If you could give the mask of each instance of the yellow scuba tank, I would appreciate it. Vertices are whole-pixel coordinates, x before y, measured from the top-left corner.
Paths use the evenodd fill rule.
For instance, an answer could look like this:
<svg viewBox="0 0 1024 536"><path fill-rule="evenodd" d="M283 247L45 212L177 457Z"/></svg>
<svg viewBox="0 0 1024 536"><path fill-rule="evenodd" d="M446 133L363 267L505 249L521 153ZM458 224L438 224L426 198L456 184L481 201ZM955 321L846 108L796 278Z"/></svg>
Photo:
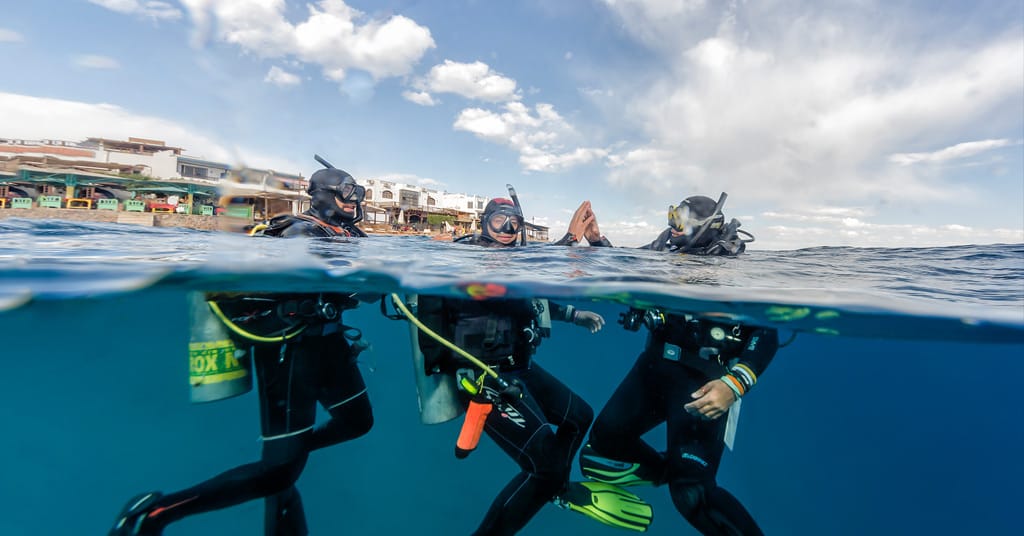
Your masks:
<svg viewBox="0 0 1024 536"><path fill-rule="evenodd" d="M252 389L252 379L249 354L246 350L238 349L233 342L225 325L211 310L204 293L192 291L189 295L190 317L189 367L190 374L189 381L191 387L190 398L193 403L216 401L244 394Z"/></svg>

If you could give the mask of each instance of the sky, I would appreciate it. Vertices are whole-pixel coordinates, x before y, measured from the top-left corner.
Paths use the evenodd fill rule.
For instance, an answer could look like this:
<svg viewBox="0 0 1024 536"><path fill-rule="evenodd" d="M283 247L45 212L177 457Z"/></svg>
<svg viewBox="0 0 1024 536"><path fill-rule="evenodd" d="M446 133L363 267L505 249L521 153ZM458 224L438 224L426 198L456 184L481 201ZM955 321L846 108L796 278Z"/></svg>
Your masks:
<svg viewBox="0 0 1024 536"><path fill-rule="evenodd" d="M195 157L309 175L318 168L314 152L361 179L385 179L451 192L499 198L514 184L528 218L560 237L579 202L590 200L603 233L617 246L649 243L666 225L667 208L689 196L729 194L723 211L757 238L748 249L779 250L822 246L907 247L1024 242L1024 4L1018 0L832 0L612 0L426 1L404 0L38 0L6 4L0 23L0 50L6 65L0 80L0 138L81 140L90 137L161 139Z"/></svg>

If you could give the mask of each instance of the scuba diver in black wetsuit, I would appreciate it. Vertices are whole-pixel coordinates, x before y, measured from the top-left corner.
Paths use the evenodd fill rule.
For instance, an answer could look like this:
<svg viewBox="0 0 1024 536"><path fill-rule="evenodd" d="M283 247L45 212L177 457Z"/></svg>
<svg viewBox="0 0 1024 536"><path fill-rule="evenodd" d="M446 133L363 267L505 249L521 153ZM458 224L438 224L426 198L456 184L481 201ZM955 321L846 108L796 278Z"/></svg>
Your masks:
<svg viewBox="0 0 1024 536"><path fill-rule="evenodd" d="M668 484L673 502L680 513L700 532L707 535L754 535L762 534L755 521L738 500L716 483L716 475L727 438L727 419L723 418L734 404L751 389L772 359L778 347L778 338L775 330L663 312L656 309L630 309L620 321L627 329L636 330L643 324L650 332L644 350L596 419L587 446L581 451L580 462L584 475L595 480L626 486L642 484ZM667 424L667 451L661 454L640 438L663 421Z"/></svg>
<svg viewBox="0 0 1024 536"><path fill-rule="evenodd" d="M330 293L311 294L206 294L210 308L229 330L234 346L251 356L256 372L261 415L262 453L260 461L236 467L192 487L172 493L148 492L132 498L119 514L109 535L159 535L167 525L188 516L227 507L265 496L265 533L269 536L302 536L308 533L300 496L295 486L311 451L365 435L373 425L372 408L355 358L366 344L358 338L358 330L342 324L342 312L359 304L353 295ZM315 171L308 186L313 206L304 214L275 217L256 233L272 236L346 237L366 235L355 225L361 217L365 190L346 172L332 168ZM330 413L330 419L320 427L314 427L318 402Z"/></svg>
<svg viewBox="0 0 1024 536"><path fill-rule="evenodd" d="M731 411L738 412L738 401L752 388L771 361L779 347L777 331L716 319L704 319L652 309L631 309L619 320L627 330L635 331L644 325L650 330L644 350L597 417L587 445L581 450L580 463L585 477L619 485L668 484L675 508L702 534L754 536L762 533L754 519L734 496L716 484L716 475L725 445L731 442L729 420L721 418ZM644 248L701 255L738 255L754 237L738 229L738 219L725 224L721 209L727 195L723 193L717 203L704 196L687 197L678 207L669 207L669 227ZM560 243L572 243L584 235L592 246L611 246L600 232L588 201L583 203L575 214L568 234ZM641 439L644 434L663 422L667 423L667 451L662 454Z"/></svg>
<svg viewBox="0 0 1024 536"><path fill-rule="evenodd" d="M417 336L427 374L442 374L454 376L462 387L461 404L471 404L474 395L484 396L494 409L480 419L487 435L521 467L521 471L499 492L474 535L512 535L524 528L546 503L553 502L618 527L645 530L651 520L650 507L632 494L613 486L592 490L569 481L572 462L593 419L593 410L586 402L532 359L542 336L549 334L544 317L569 322L597 332L605 322L599 314L541 300L495 298L474 300L432 296L418 296L418 317L429 334L421 330ZM482 215L482 232L454 240L459 243L495 247L514 247L525 223L518 202L500 198L489 201ZM475 368L473 363L443 344L442 338L486 364L499 378L493 378ZM457 451L457 456L464 457L469 451ZM603 511L595 498L600 495Z"/></svg>
<svg viewBox="0 0 1024 536"><path fill-rule="evenodd" d="M722 193L717 202L706 196L692 196L685 199L677 206L670 206L668 213L668 226L650 243L639 248L644 249L701 255L714 255L735 256L746 250L746 244L754 241L754 237L746 231L739 229L741 222L733 217L727 224L721 211L728 194ZM562 245L577 245L584 237L593 247L611 247L611 243L601 232L589 201L584 201L574 214L567 233L555 244Z"/></svg>

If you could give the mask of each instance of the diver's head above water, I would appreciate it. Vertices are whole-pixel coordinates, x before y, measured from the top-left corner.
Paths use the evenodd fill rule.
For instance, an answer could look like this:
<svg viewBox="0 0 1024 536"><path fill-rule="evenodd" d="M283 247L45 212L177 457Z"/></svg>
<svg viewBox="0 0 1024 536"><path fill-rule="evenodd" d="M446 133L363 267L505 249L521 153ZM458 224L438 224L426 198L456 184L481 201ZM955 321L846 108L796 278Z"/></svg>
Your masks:
<svg viewBox="0 0 1024 536"><path fill-rule="evenodd" d="M363 216L362 202L365 196L365 188L357 184L352 176L343 170L332 168L317 170L310 178L308 192L312 198L310 214L315 217L329 224L335 225L346 224L353 224L359 222Z"/></svg>
<svg viewBox="0 0 1024 536"><path fill-rule="evenodd" d="M494 198L488 202L481 217L482 229L481 233L482 237L490 241L506 246L514 246L524 223L522 213L512 200L505 198Z"/></svg>
<svg viewBox="0 0 1024 536"><path fill-rule="evenodd" d="M707 196L698 195L687 197L676 206L670 206L668 212L668 225L670 233L669 239L672 244L678 247L697 241L702 233L709 229L717 229L721 227L724 219L721 209L726 197L724 192L718 202Z"/></svg>

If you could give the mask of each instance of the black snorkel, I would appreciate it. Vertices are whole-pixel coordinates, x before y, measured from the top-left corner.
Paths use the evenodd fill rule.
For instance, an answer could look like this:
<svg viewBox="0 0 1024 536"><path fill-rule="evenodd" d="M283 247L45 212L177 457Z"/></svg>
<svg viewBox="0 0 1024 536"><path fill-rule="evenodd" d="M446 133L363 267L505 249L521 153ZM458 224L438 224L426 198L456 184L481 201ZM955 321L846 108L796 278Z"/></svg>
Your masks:
<svg viewBox="0 0 1024 536"><path fill-rule="evenodd" d="M525 246L527 242L526 235L526 224L521 205L514 187L510 184L506 184L510 196L519 215L522 219L522 226L520 232L521 245Z"/></svg>
<svg viewBox="0 0 1024 536"><path fill-rule="evenodd" d="M716 204L712 213L706 220L696 233L691 237L685 245L677 250L680 252L686 253L693 248L700 238L707 230L715 220L717 216L722 215L722 209L727 198L728 194L724 192L722 192L719 199Z"/></svg>
<svg viewBox="0 0 1024 536"><path fill-rule="evenodd" d="M323 166L328 169L337 169L337 168L320 156L316 154L314 154L314 159Z"/></svg>

